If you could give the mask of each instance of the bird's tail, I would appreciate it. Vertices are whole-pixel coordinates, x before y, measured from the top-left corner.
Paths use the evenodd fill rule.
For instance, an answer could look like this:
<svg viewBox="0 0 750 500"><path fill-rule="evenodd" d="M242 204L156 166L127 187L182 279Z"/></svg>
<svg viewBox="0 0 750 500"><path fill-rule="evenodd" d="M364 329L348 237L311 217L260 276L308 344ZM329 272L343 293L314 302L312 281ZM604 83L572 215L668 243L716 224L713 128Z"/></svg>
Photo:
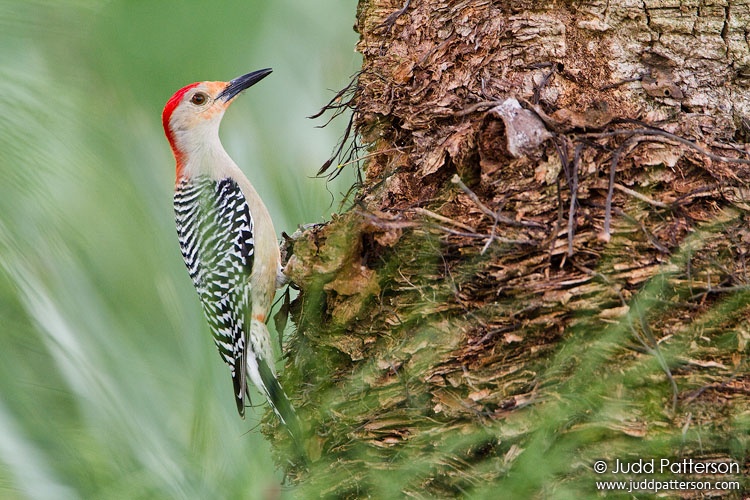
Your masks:
<svg viewBox="0 0 750 500"><path fill-rule="evenodd" d="M294 408L275 375L268 364L262 359L258 359L258 363L259 375L263 382L262 389L268 401L274 412L296 442L301 444L301 430L298 417Z"/></svg>
<svg viewBox="0 0 750 500"><path fill-rule="evenodd" d="M302 439L300 422L292 404L278 380L273 369L267 360L272 359L270 355L270 336L266 326L263 322L253 319L251 326L251 341L253 348L248 354L247 362L248 368L248 374L251 380L265 396L269 404L281 422L290 434L298 448L301 447Z"/></svg>

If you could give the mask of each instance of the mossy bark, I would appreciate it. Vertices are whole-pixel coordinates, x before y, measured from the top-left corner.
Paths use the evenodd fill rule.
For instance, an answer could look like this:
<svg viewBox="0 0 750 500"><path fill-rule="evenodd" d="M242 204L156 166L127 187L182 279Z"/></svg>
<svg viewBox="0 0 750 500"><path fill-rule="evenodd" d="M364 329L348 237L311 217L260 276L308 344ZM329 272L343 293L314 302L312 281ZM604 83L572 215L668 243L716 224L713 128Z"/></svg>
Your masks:
<svg viewBox="0 0 750 500"><path fill-rule="evenodd" d="M367 149L353 207L327 224L303 232L294 242L287 272L301 290L291 309L296 331L288 345L284 381L309 428L309 465L282 463L301 491L347 497L488 495L500 491L520 497L595 493L595 480L624 478L593 473L594 460L687 459L736 463L740 473L713 477L747 486L750 406L747 348L750 341L750 187L750 53L748 42L750 2L704 1L589 2L511 1L412 1L399 16L400 0L360 1L356 23L364 62L352 99L355 130ZM669 473L654 478L692 480L696 475ZM269 432L283 450L284 432L269 426ZM680 496L701 496L705 491L681 491Z"/></svg>

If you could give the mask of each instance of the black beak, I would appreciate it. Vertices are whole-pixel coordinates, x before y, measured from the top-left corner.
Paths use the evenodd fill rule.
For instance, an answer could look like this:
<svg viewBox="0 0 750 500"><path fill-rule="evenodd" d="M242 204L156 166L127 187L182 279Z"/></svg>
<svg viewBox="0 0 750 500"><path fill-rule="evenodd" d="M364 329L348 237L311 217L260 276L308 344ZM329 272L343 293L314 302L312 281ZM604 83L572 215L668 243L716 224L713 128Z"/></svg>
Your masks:
<svg viewBox="0 0 750 500"><path fill-rule="evenodd" d="M272 72L271 67L255 71L236 78L229 82L225 89L216 98L228 102L240 93L266 77Z"/></svg>

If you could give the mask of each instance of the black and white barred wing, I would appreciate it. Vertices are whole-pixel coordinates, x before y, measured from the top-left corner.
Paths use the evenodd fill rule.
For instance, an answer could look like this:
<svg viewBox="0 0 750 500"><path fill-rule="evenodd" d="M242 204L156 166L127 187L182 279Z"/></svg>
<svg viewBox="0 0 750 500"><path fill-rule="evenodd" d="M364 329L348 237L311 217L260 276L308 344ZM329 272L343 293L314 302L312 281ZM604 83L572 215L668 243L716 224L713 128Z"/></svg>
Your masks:
<svg viewBox="0 0 750 500"><path fill-rule="evenodd" d="M174 198L175 215L179 243L189 273L197 290L216 345L222 358L231 368L236 404L240 414L244 415L245 399L247 392L246 372L247 368L247 332L250 327L250 290L249 277L252 270L254 254L253 222L245 197L236 182L231 179L216 180L200 177L192 180L183 179L177 187Z"/></svg>

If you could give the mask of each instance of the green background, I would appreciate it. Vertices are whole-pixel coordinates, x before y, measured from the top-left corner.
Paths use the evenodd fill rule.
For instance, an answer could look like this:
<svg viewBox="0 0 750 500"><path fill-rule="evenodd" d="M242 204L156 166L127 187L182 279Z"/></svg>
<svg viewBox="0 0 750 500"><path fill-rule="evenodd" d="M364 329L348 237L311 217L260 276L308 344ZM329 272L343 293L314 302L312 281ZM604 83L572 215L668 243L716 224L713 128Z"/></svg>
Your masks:
<svg viewBox="0 0 750 500"><path fill-rule="evenodd" d="M273 498L285 492L257 426L263 408L250 412L244 421L237 416L228 371L215 350L177 247L172 208L174 162L160 127L161 107L176 89L196 80L227 80L256 69L272 66L275 72L236 101L224 119L221 134L225 147L259 190L273 215L277 231L293 232L298 224L325 220L353 180L343 175L333 183L311 178L333 150L346 120L324 129L315 129L326 119L306 120L344 86L360 64L354 49L354 3L346 0L250 2L65 1L55 2L0 0L0 499L137 498Z"/></svg>

